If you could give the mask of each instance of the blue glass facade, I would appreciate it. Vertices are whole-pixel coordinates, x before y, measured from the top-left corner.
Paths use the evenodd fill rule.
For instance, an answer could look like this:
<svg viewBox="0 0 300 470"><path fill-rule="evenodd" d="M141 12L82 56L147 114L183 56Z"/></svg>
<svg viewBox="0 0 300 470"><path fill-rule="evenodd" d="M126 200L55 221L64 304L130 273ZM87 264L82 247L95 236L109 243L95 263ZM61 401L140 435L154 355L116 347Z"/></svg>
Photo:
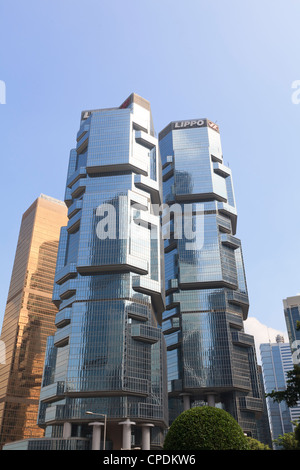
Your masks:
<svg viewBox="0 0 300 470"><path fill-rule="evenodd" d="M151 203L161 203L161 169L157 140L154 135L150 106L148 102L134 94L119 108L103 109L83 112L75 150L71 149L65 196L69 219L68 225L62 228L59 245L53 299L59 309L56 319L57 332L48 342L40 402L39 425L46 428L46 437L89 438L93 428L87 424L101 414L107 416L106 448L124 448L124 432L134 445L141 445L146 424L151 431L151 445L158 448L162 442L162 432L168 423L165 342L160 324L164 307L163 264L160 218L151 211ZM86 411L95 413L94 417L87 415Z"/></svg>
<svg viewBox="0 0 300 470"><path fill-rule="evenodd" d="M165 254L165 275L166 309L163 315L163 329L167 345L169 408L171 422L183 409L202 404L206 404L223 407L234 416L247 434L259 439L256 421L262 410L262 403L253 337L244 333L243 322L247 317L249 305L240 240L235 237L237 217L230 169L223 164L223 160L219 130L215 124L205 118L191 121L171 122L159 135L159 143L162 162L164 204L169 208L163 220L163 232L171 235L164 240ZM190 230L184 229L190 223Z"/></svg>
<svg viewBox="0 0 300 470"><path fill-rule="evenodd" d="M249 306L241 243L235 235L237 218L231 172L224 164L218 126L206 119L171 123L155 138L149 102L133 93L119 108L101 109L82 112L76 148L71 150L65 196L69 220L68 225L62 228L58 252L53 299L59 310L56 316L56 334L48 339L39 409L39 425L45 428L45 439L40 442L28 442L28 448L85 449L100 442L108 448L119 449L134 446L157 448L162 447L164 430L183 410L193 406L208 405L221 407L232 414L247 434L260 439L257 421L263 409L253 337L244 333L243 322L247 317ZM90 421L100 421L105 429L100 440L99 428Z"/></svg>
<svg viewBox="0 0 300 470"><path fill-rule="evenodd" d="M270 393L273 391L282 391L286 390L287 372L293 368L292 354L289 343L284 343L283 338L278 335L276 339L277 343L266 343L260 345L260 349L262 361L263 378L266 393ZM292 432L294 428L293 423L298 422L300 417L300 405L289 409L285 401L279 403L275 402L268 396L266 400L271 433L273 440L286 433ZM275 445L274 448L281 448Z"/></svg>

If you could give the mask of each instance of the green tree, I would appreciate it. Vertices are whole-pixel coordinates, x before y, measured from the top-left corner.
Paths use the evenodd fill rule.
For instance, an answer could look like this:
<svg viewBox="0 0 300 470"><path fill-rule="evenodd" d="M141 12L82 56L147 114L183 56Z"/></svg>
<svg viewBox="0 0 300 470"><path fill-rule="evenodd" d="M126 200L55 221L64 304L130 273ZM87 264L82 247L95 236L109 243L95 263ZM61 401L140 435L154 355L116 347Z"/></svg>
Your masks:
<svg viewBox="0 0 300 470"><path fill-rule="evenodd" d="M257 440L251 437L247 437L248 444L249 448L249 450L271 450L269 446L265 444L264 444Z"/></svg>
<svg viewBox="0 0 300 470"><path fill-rule="evenodd" d="M236 450L248 450L249 448L247 439L242 429L233 417L224 410L218 408L207 406L192 408L180 414L174 421L170 427L165 439L164 446L164 450L227 450L231 449Z"/></svg>
<svg viewBox="0 0 300 470"><path fill-rule="evenodd" d="M279 435L277 439L274 440L274 442L277 446L282 447L282 450L300 450L299 443L300 442L296 439L294 431L289 433L285 433L284 435Z"/></svg>
<svg viewBox="0 0 300 470"><path fill-rule="evenodd" d="M294 430L296 440L298 441L299 447L300 449L300 422L298 422L298 423Z"/></svg>
<svg viewBox="0 0 300 470"><path fill-rule="evenodd" d="M292 407L297 405L297 403L300 399L300 364L296 364L293 369L287 372L287 386L285 391L274 391L274 390L270 393L266 394L267 397L271 397L274 401L279 402L286 401L288 407Z"/></svg>

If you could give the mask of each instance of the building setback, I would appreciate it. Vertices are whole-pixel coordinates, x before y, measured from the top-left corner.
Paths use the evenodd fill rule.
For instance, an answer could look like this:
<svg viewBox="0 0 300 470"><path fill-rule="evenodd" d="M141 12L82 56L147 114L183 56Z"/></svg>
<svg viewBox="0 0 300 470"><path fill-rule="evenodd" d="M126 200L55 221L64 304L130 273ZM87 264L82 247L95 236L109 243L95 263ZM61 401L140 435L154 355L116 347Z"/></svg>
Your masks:
<svg viewBox="0 0 300 470"><path fill-rule="evenodd" d="M169 412L171 422L183 410L199 404L205 404L222 407L234 417L248 435L259 439L256 420L262 411L262 402L253 337L244 333L243 322L247 317L249 305L240 240L235 237L237 218L231 172L224 164L218 126L206 118L172 122L158 134L162 165L164 203L171 208L163 214L163 230L167 236L165 242L165 274L166 310L163 315L163 328L167 346L168 368Z"/></svg>
<svg viewBox="0 0 300 470"><path fill-rule="evenodd" d="M64 203L42 194L28 209L23 215L19 235L6 306L1 335L1 345L5 347L4 361L0 361L0 448L6 443L22 439L43 436L43 431L37 424L38 409L47 337L55 332L55 316L58 311L52 301L53 286L59 237L61 226L66 224L67 218L67 209Z"/></svg>

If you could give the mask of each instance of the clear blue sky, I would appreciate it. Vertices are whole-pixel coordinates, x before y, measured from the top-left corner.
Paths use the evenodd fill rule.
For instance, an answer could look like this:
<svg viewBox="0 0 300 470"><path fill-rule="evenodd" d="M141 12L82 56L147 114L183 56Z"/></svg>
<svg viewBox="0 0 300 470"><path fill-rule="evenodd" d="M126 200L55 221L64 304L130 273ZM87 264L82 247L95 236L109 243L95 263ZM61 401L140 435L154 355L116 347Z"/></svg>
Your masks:
<svg viewBox="0 0 300 470"><path fill-rule="evenodd" d="M0 104L1 136L1 171L0 325L3 317L22 214L41 192L63 200L70 148L74 147L81 109L119 106L131 92L136 92L151 102L155 127L158 132L172 120L207 117L220 125L224 160L232 170L239 218L237 236L242 239L251 306L249 314L263 324L281 331L286 330L281 299L300 293L299 273L300 257L299 181L300 165L299 151L300 105L292 103L292 82L300 80L299 35L300 3L295 0L278 1L202 0L126 0L83 0L0 0L0 79L6 83L6 104Z"/></svg>

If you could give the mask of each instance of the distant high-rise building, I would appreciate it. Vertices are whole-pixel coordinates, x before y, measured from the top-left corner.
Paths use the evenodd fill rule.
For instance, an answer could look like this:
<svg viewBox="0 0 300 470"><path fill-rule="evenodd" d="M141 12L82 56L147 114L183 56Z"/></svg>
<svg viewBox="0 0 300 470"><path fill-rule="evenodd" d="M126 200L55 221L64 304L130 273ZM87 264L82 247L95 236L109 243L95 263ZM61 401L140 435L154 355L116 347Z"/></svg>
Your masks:
<svg viewBox="0 0 300 470"><path fill-rule="evenodd" d="M170 208L163 214L163 224L165 239L165 272L166 310L163 315L163 328L167 344L169 399L169 412L171 421L183 410L197 404L205 404L222 407L234 417L248 435L258 438L256 421L263 409L253 337L245 333L243 322L247 317L249 305L242 254L241 241L235 237L237 218L234 194L230 169L224 165L218 125L207 119L193 119L195 120L171 122L159 135L160 150L162 162L164 204Z"/></svg>
<svg viewBox="0 0 300 470"><path fill-rule="evenodd" d="M284 343L284 339L281 335L277 335L275 343L264 343L260 345L264 385L266 394L276 391L282 391L286 390L286 386L287 372L293 368L291 349L289 343ZM289 408L285 401L278 403L274 401L271 397L267 397L267 406L271 432L272 440L277 439L279 435L286 433L292 432L294 427L292 423L300 419L300 406Z"/></svg>
<svg viewBox="0 0 300 470"><path fill-rule="evenodd" d="M28 209L23 215L19 235L6 306L1 335L1 344L5 346L5 360L0 365L0 448L6 443L26 438L42 436L44 432L37 424L38 409L47 337L55 332L55 316L58 311L52 301L52 296L58 245L61 226L66 224L67 218L67 206L62 202L42 194Z"/></svg>
<svg viewBox="0 0 300 470"><path fill-rule="evenodd" d="M300 295L289 297L283 300L284 312L287 329L289 341L291 347L293 363L298 365L300 362Z"/></svg>

